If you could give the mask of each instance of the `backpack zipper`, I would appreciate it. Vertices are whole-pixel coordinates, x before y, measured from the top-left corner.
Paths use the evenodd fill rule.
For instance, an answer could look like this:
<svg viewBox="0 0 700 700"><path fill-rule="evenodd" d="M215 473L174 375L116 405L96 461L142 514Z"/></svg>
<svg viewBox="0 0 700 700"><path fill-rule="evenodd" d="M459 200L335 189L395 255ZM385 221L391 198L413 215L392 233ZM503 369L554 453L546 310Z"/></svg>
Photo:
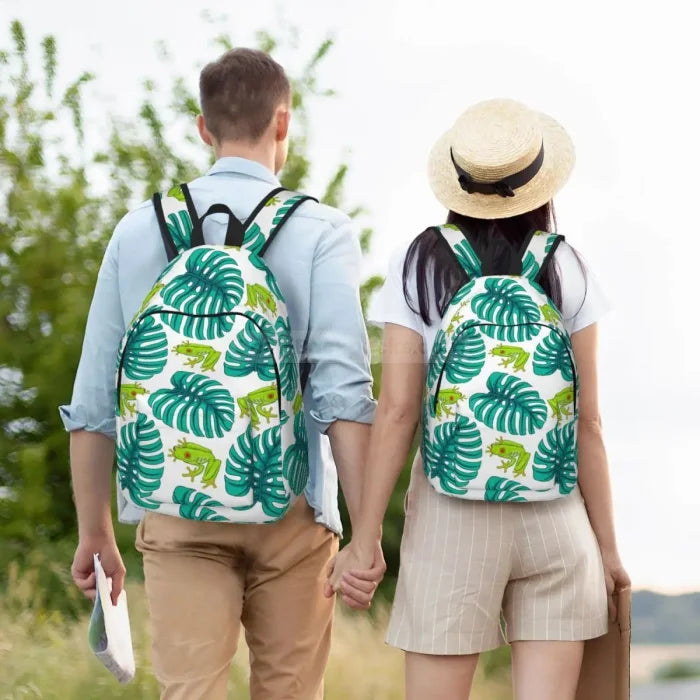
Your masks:
<svg viewBox="0 0 700 700"><path fill-rule="evenodd" d="M573 407L575 416L577 409L578 377L575 364L572 353L564 335L560 330L547 324L537 323L500 324L480 322L466 325L454 335L451 346L444 361L437 381L433 403L433 414L435 414L438 399L438 395L445 370L456 341L457 337L471 328L485 326L503 328L512 328L526 326L540 326L556 333L563 339L569 360L573 370L574 403Z"/></svg>
<svg viewBox="0 0 700 700"><path fill-rule="evenodd" d="M244 313L238 312L223 312L212 314L189 314L184 312L161 309L153 309L142 314L138 319L131 327L127 335L120 357L117 381L117 405L119 405L119 401L122 378L123 360L132 334L136 328L146 317L159 314L166 314L184 316L195 318L213 318L227 316L241 316L251 321L260 331L270 351L273 361L275 372L278 396L278 413L281 419L282 412L281 399L281 383L278 365L274 358L275 358L273 347L267 338L262 326L250 316Z"/></svg>

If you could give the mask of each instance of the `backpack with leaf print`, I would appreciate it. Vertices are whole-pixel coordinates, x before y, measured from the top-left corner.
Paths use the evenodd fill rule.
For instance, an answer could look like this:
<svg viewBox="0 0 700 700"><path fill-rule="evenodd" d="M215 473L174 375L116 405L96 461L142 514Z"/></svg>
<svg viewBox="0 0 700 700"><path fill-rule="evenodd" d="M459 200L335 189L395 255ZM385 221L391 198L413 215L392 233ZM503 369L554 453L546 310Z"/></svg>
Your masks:
<svg viewBox="0 0 700 700"><path fill-rule="evenodd" d="M577 412L578 382L571 342L558 309L545 293L540 283L563 236L541 232L532 233L520 254L521 269L512 275L483 275L481 261L466 236L453 224L437 228L468 276L468 282L456 292L445 312L430 355L423 409L422 455L427 478L438 492L463 499L516 502L550 500L570 494L577 482Z"/></svg>
<svg viewBox="0 0 700 700"><path fill-rule="evenodd" d="M260 524L280 520L306 486L309 471L306 432L302 402L303 387L283 295L262 256L297 207L310 198L278 187L260 203L243 225L224 204L215 204L199 218L186 184L153 196L153 203L169 262L127 329L119 352L116 393L118 486L122 497L137 507L188 519ZM202 229L206 216L216 213L228 215L225 246L206 245Z"/></svg>

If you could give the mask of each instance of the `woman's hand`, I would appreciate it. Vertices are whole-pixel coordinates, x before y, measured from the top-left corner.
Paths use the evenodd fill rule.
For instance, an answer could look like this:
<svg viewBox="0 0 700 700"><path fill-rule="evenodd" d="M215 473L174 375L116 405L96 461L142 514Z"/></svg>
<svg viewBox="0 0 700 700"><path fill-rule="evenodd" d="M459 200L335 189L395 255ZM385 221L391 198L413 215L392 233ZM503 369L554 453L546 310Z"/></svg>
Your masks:
<svg viewBox="0 0 700 700"><path fill-rule="evenodd" d="M328 576L325 592L327 597L331 597L335 593L339 593L343 601L348 607L359 610L368 609L378 586L382 579L386 568L380 541L376 542L374 549L363 549L355 541L351 541L346 547L341 550L329 567Z"/></svg>
<svg viewBox="0 0 700 700"><path fill-rule="evenodd" d="M613 621L617 619L617 610L613 593L621 590L630 586L631 582L630 578L623 566L617 549L612 551L602 551L601 553L605 577L606 588L608 596L608 603L610 618Z"/></svg>

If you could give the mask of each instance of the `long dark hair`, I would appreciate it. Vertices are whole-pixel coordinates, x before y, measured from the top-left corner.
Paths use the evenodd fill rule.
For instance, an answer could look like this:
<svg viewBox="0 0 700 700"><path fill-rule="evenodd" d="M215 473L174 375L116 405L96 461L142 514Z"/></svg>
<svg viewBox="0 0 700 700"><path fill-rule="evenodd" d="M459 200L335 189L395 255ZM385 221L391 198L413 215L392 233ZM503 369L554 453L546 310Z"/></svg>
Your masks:
<svg viewBox="0 0 700 700"><path fill-rule="evenodd" d="M455 259L448 245L434 228L428 228L413 241L407 252L403 270L403 290L407 303L414 312L419 313L426 324L430 324L431 314L431 288L441 317L457 290L468 282L468 276ZM490 220L469 217L450 211L446 223L457 225L469 239L481 261L483 274L520 274L520 256L524 242L531 231L556 231L556 216L553 202L548 202L539 208L514 217ZM560 310L562 301L559 269L554 261L549 265L542 282L544 291ZM409 290L410 272L415 263L418 309Z"/></svg>

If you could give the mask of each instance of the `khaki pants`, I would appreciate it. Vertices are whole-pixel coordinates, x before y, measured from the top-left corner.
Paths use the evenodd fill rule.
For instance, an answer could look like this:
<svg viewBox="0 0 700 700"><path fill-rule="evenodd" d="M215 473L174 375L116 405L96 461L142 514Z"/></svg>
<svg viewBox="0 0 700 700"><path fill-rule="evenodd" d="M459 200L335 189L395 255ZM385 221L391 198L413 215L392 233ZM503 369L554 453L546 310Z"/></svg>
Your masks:
<svg viewBox="0 0 700 700"><path fill-rule="evenodd" d="M162 690L162 700L225 700L231 660L236 652L242 622L250 652L251 675L250 684L252 700L320 700L323 696L323 676L329 653L334 601L324 598L323 589L327 565L338 549L338 537L314 521L313 512L302 496L291 510L279 523L260 525L237 525L226 523L192 521L148 512L137 530L137 549L142 553L153 637L152 656L153 668Z"/></svg>

